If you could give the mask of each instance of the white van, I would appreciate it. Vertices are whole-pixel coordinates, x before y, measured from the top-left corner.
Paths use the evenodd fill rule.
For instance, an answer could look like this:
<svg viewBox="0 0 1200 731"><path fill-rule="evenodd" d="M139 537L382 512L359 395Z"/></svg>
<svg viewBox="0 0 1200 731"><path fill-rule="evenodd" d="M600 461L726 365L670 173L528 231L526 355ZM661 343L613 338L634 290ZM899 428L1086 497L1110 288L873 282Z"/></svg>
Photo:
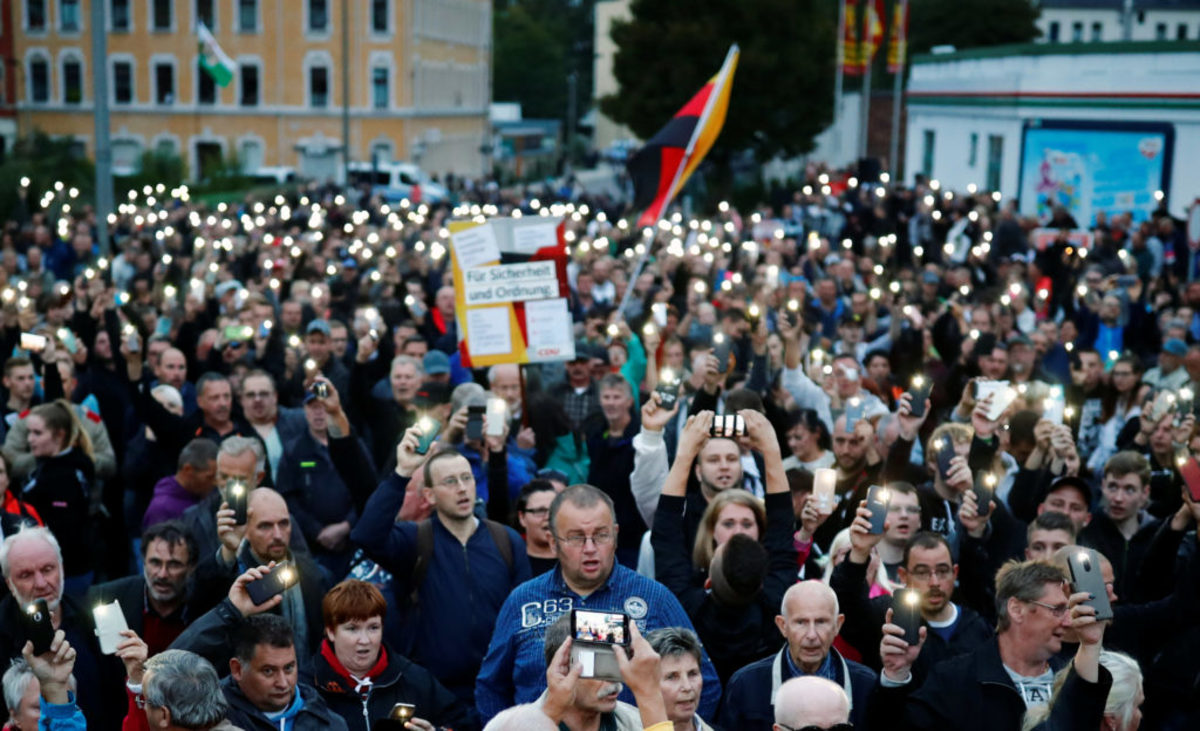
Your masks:
<svg viewBox="0 0 1200 731"><path fill-rule="evenodd" d="M369 162L351 162L348 167L349 177L348 184L355 188L369 184L373 194L378 195L388 202L396 202L405 198L413 199L413 188L419 186L421 202L436 203L444 201L449 193L445 187L433 181L422 169L412 163L394 162L373 164Z"/></svg>

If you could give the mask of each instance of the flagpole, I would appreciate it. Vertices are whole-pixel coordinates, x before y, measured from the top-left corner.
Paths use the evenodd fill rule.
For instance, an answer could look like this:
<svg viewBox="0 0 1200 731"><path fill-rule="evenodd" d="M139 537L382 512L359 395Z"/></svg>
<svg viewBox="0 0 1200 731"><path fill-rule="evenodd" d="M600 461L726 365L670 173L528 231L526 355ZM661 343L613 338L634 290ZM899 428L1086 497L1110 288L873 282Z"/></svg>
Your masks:
<svg viewBox="0 0 1200 731"><path fill-rule="evenodd" d="M843 67L845 63L846 0L838 0L839 9L836 48L835 75L833 115L833 140L835 153L839 158L842 153L842 131L840 125L842 118L842 104L844 89Z"/></svg>
<svg viewBox="0 0 1200 731"><path fill-rule="evenodd" d="M719 72L718 77L699 117L681 161L674 174L671 185L668 189L668 196L673 196L675 188L694 150L698 138L702 132L718 95L722 92L727 81L731 60L739 50L739 45L733 44L730 48ZM644 249L629 277L627 287L618 309L618 313L623 313L633 291L636 280L645 264L653 245L653 237L645 244ZM660 212L659 221L670 203L670 197L664 204L664 210Z"/></svg>
<svg viewBox="0 0 1200 731"><path fill-rule="evenodd" d="M856 156L858 160L866 157L869 139L869 125L871 81L873 61L875 53L872 17L875 11L872 0L865 0L861 5L862 11L856 21L862 31L859 37L860 59L863 70L860 105L860 121Z"/></svg>
<svg viewBox="0 0 1200 731"><path fill-rule="evenodd" d="M863 78L861 108L861 123L859 133L858 157L861 159L867 157L869 137L870 96L873 59L873 52L864 60L865 68Z"/></svg>
<svg viewBox="0 0 1200 731"><path fill-rule="evenodd" d="M893 96L893 107L891 137L889 155L889 166L893 180L899 183L901 179L900 174L899 155L900 117L902 110L903 81L907 60L907 24L908 0L897 0L901 7L900 14L893 13L893 23L901 23L900 27L892 33L894 46L893 50L896 54L897 68L894 73Z"/></svg>

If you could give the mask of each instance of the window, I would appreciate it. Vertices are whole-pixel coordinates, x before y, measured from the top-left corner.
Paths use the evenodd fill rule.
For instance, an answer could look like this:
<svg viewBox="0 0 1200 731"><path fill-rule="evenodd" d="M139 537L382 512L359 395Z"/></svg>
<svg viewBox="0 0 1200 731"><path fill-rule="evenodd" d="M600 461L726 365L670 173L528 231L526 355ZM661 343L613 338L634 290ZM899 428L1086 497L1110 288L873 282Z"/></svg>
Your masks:
<svg viewBox="0 0 1200 731"><path fill-rule="evenodd" d="M48 61L43 58L38 58L30 61L29 72L30 95L32 103L48 103L50 99L50 74Z"/></svg>
<svg viewBox="0 0 1200 731"><path fill-rule="evenodd" d="M45 31L47 23L47 15L46 0L26 0L26 15L27 29L31 31Z"/></svg>
<svg viewBox="0 0 1200 731"><path fill-rule="evenodd" d="M131 0L111 0L110 21L112 30L117 31L127 31L131 30L132 20L131 18L130 5Z"/></svg>
<svg viewBox="0 0 1200 731"><path fill-rule="evenodd" d="M1072 42L1083 42L1084 27L1083 22L1074 22L1072 25Z"/></svg>
<svg viewBox="0 0 1200 731"><path fill-rule="evenodd" d="M967 165L970 167L975 167L977 163L977 157L979 137L978 133L971 133L969 137L969 144Z"/></svg>
<svg viewBox="0 0 1200 731"><path fill-rule="evenodd" d="M132 104L134 99L133 67L131 61L113 61L113 91L115 104Z"/></svg>
<svg viewBox="0 0 1200 731"><path fill-rule="evenodd" d="M1048 35L1048 40L1051 42L1058 42L1060 37L1060 25L1058 21L1053 21L1049 24Z"/></svg>
<svg viewBox="0 0 1200 731"><path fill-rule="evenodd" d="M987 190L998 191L1001 187L1001 174L1002 170L1004 138L1000 135L988 135L988 158L986 182Z"/></svg>
<svg viewBox="0 0 1200 731"><path fill-rule="evenodd" d="M1186 24L1181 23L1177 25L1176 40L1188 40L1188 28Z"/></svg>
<svg viewBox="0 0 1200 731"><path fill-rule="evenodd" d="M195 16L197 23L202 23L212 31L216 31L215 0L195 0Z"/></svg>
<svg viewBox="0 0 1200 731"><path fill-rule="evenodd" d="M329 25L328 0L307 0L308 16L308 30L311 32L323 33L329 31Z"/></svg>
<svg viewBox="0 0 1200 731"><path fill-rule="evenodd" d="M258 106L259 102L259 70L257 66L250 64L243 63L240 67L240 97L239 101L241 106Z"/></svg>
<svg viewBox="0 0 1200 731"><path fill-rule="evenodd" d="M78 32L80 29L80 13L79 0L60 0L59 13L60 29L64 32Z"/></svg>
<svg viewBox="0 0 1200 731"><path fill-rule="evenodd" d="M384 67L376 67L372 69L372 95L373 107L377 109L387 109L390 105L389 82L389 76L388 69Z"/></svg>
<svg viewBox="0 0 1200 731"><path fill-rule="evenodd" d="M384 34L389 32L390 0L371 0L371 32Z"/></svg>
<svg viewBox="0 0 1200 731"><path fill-rule="evenodd" d="M309 74L310 103L313 108L324 108L328 106L329 76L329 72L328 67L314 67L310 69Z"/></svg>
<svg viewBox="0 0 1200 731"><path fill-rule="evenodd" d="M1165 41L1167 38L1167 25L1164 23L1158 23L1156 26L1155 38L1159 41Z"/></svg>
<svg viewBox="0 0 1200 731"><path fill-rule="evenodd" d="M238 27L241 32L257 32L258 28L258 0L238 0Z"/></svg>
<svg viewBox="0 0 1200 731"><path fill-rule="evenodd" d="M923 130L922 170L922 173L927 176L932 176L934 164L934 152L936 137L935 130Z"/></svg>
<svg viewBox="0 0 1200 731"><path fill-rule="evenodd" d="M82 66L80 60L76 58L68 58L63 60L62 66L63 80L63 103L73 105L80 104L83 99L83 79Z"/></svg>
<svg viewBox="0 0 1200 731"><path fill-rule="evenodd" d="M211 75L202 67L198 60L196 69L197 87L197 103L201 105L215 105L217 100L217 86Z"/></svg>
<svg viewBox="0 0 1200 731"><path fill-rule="evenodd" d="M1103 40L1102 35L1102 23L1098 22L1094 22L1091 27L1091 40L1094 42L1099 42Z"/></svg>
<svg viewBox="0 0 1200 731"><path fill-rule="evenodd" d="M174 64L164 61L155 62L153 67L155 94L155 103L159 105L172 105L175 100L175 73Z"/></svg>
<svg viewBox="0 0 1200 731"><path fill-rule="evenodd" d="M173 9L173 0L152 0L152 28L157 31L170 31L173 21L172 15Z"/></svg>

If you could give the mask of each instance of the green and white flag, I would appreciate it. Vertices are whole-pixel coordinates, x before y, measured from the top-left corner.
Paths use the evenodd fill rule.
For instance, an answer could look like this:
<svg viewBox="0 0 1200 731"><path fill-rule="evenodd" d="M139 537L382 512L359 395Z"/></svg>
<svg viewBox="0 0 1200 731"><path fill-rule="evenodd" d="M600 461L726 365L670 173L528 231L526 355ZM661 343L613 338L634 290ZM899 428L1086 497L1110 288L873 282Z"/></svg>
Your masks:
<svg viewBox="0 0 1200 731"><path fill-rule="evenodd" d="M203 23L199 23L197 29L199 43L200 65L212 78L219 87L227 87L231 82L237 67L234 61L222 50L209 30Z"/></svg>

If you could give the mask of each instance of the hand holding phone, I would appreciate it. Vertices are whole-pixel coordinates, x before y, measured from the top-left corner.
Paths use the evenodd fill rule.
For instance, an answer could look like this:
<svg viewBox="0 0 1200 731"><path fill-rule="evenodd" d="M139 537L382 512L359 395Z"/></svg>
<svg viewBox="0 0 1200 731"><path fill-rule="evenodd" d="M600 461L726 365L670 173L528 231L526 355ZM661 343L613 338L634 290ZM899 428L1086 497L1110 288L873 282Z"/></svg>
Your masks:
<svg viewBox="0 0 1200 731"><path fill-rule="evenodd" d="M49 651L54 637L55 631L52 624L51 614L45 599L37 599L25 606L20 614L21 620L26 637L33 644L33 655L42 655Z"/></svg>
<svg viewBox="0 0 1200 731"><path fill-rule="evenodd" d="M299 578L295 567L289 562L284 562L277 565L262 578L245 584L245 588L252 602L257 606L261 606L277 595L281 594L289 588L297 583Z"/></svg>
<svg viewBox="0 0 1200 731"><path fill-rule="evenodd" d="M580 677L611 680L620 683L620 671L615 658L615 651L625 652L624 648L630 645L631 640L629 615L619 612L609 612L573 609L571 615L571 662L582 666L582 672Z"/></svg>
<svg viewBox="0 0 1200 731"><path fill-rule="evenodd" d="M441 425L439 421L430 416L426 415L419 418L416 425L420 432L420 438L416 449L416 453L422 455L427 454L438 435Z"/></svg>
<svg viewBox="0 0 1200 731"><path fill-rule="evenodd" d="M920 610L920 592L914 588L904 588L896 591L892 596L892 623L900 627L904 632L903 639L912 646L919 643L919 630L922 624L922 616Z"/></svg>
<svg viewBox="0 0 1200 731"><path fill-rule="evenodd" d="M710 437L733 437L746 435L746 429L744 418L739 414L715 415L710 430Z"/></svg>
<svg viewBox="0 0 1200 731"><path fill-rule="evenodd" d="M890 490L884 486L874 485L868 489L867 500L867 507L871 512L869 535L881 535L884 531L890 503Z"/></svg>
<svg viewBox="0 0 1200 731"><path fill-rule="evenodd" d="M1108 596L1106 583L1101 572L1101 565L1099 554L1092 549L1077 547L1068 554L1068 564L1073 592L1088 592L1092 596L1084 604L1094 607L1097 621L1111 620L1114 615Z"/></svg>
<svg viewBox="0 0 1200 731"><path fill-rule="evenodd" d="M658 384L655 389L661 397L659 406L666 411L674 409L677 401L680 384L680 377L672 368L663 368L659 374Z"/></svg>

